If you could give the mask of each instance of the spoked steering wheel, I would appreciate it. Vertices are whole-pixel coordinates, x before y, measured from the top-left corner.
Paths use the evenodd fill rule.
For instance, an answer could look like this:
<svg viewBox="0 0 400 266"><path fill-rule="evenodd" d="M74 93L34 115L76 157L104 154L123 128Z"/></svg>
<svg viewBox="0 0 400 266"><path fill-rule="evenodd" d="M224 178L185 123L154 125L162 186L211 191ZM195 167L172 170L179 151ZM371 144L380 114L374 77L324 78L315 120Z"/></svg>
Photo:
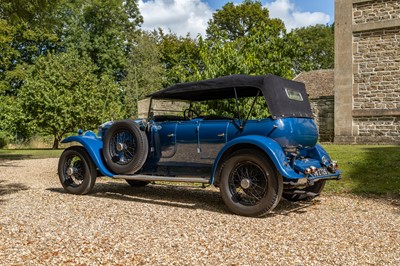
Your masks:
<svg viewBox="0 0 400 266"><path fill-rule="evenodd" d="M185 109L184 112L184 118L187 119L191 119L195 117L199 117L200 116L199 113L192 109L188 108L189 109Z"/></svg>

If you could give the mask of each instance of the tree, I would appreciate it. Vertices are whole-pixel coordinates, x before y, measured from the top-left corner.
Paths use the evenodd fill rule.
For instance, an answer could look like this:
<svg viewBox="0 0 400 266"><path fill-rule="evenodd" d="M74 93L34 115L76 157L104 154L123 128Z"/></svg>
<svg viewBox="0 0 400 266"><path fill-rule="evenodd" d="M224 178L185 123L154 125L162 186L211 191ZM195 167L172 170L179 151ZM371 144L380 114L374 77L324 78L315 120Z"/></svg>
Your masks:
<svg viewBox="0 0 400 266"><path fill-rule="evenodd" d="M175 34L172 33L166 34L159 29L158 36L158 41L161 53L161 61L165 71L165 79L163 83L164 86L169 86L181 82L190 81L192 77L197 71L197 69L201 63L198 44L195 40L191 39L189 35L185 37L179 37Z"/></svg>
<svg viewBox="0 0 400 266"><path fill-rule="evenodd" d="M247 36L253 32L255 28L260 27L260 25L266 25L270 26L268 30L271 36L276 36L282 33L285 28L283 22L279 19L271 19L269 16L269 12L267 8L263 8L260 1L244 0L241 4L236 5L231 2L229 2L223 6L221 10L218 10L213 14L213 18L208 23L208 27L206 31L207 35L207 39L214 40L222 39L225 41L232 41Z"/></svg>
<svg viewBox="0 0 400 266"><path fill-rule="evenodd" d="M51 51L55 51L58 46L58 39L54 32L54 28L55 22L53 18L53 12L57 6L59 0L4 0L0 2L0 112L0 137L6 140L24 140L30 137L31 128L27 126L25 118L20 107L20 102L17 96L19 90L23 84L27 73L37 58Z"/></svg>
<svg viewBox="0 0 400 266"><path fill-rule="evenodd" d="M31 136L32 129L25 118L24 113L22 112L20 99L14 96L8 96L0 95L0 148L6 145L9 141L24 140L29 139Z"/></svg>
<svg viewBox="0 0 400 266"><path fill-rule="evenodd" d="M133 42L138 33L138 27L142 21L137 4L137 0L79 0L71 2L66 2L60 8L59 15L63 23L57 32L66 50L72 49L78 51L79 55L84 56L88 56L97 67L97 72L98 76L105 74L112 75L117 82L121 82L126 76L127 59L131 51Z"/></svg>
<svg viewBox="0 0 400 266"><path fill-rule="evenodd" d="M104 76L99 79L95 73L97 69L95 65L86 57L81 57L75 52L55 54L50 54L37 60L32 70L28 75L25 85L21 89L18 96L21 101L22 109L29 122L34 125L40 132L54 136L53 148L58 148L59 142L66 133L76 130L79 127L85 129L93 129L104 119L119 118L121 114L119 88L111 78Z"/></svg>
<svg viewBox="0 0 400 266"><path fill-rule="evenodd" d="M293 30L292 34L301 40L302 44L300 49L304 50L309 52L303 54L306 56L300 59L304 61L308 61L312 69L334 69L334 24L331 25L318 25L300 28Z"/></svg>
<svg viewBox="0 0 400 266"><path fill-rule="evenodd" d="M44 26L44 24L51 26L55 21L51 19L52 13L58 4L62 0L2 0L0 3L0 19L4 19L9 21L14 25L23 22L28 23L35 26Z"/></svg>
<svg viewBox="0 0 400 266"><path fill-rule="evenodd" d="M307 51L303 49L300 49L301 43L298 37L286 32L283 22L278 19L270 19L268 13L267 9L262 7L261 3L257 1L245 1L239 5L227 4L220 10L215 13L210 21L207 30L207 37L204 41L201 37L199 41L200 60L202 63L197 70L196 74L191 78L194 80L213 78L220 76L236 74L263 75L270 73L283 77L291 79L296 74L305 69L309 69L308 61L303 62L298 58L304 58ZM206 108L210 109L211 114L219 114L226 115L227 107L232 102L226 101L225 103L216 105L214 102L208 102ZM259 101L252 110L260 112L251 114L254 117L268 115L268 111L263 104L263 101ZM245 108L250 108L251 102L243 102Z"/></svg>
<svg viewBox="0 0 400 266"><path fill-rule="evenodd" d="M162 80L164 72L161 62L161 54L159 46L157 44L157 35L154 33L142 32L136 39L131 52L128 58L127 75L122 84L124 88L124 106L128 117L137 117L137 103L147 95L161 88L162 86Z"/></svg>
<svg viewBox="0 0 400 266"><path fill-rule="evenodd" d="M261 2L246 0L241 5L236 5L229 3L215 13L209 23L206 40L200 39L199 43L201 60L204 64L198 73L198 78L211 78L224 75L239 74L262 75L268 73L274 74L288 78L293 78L297 72L308 68L307 64L303 64L296 58L304 58L307 52L303 49L299 49L301 43L298 37L287 33L283 22L278 19L270 19L268 9L262 7Z"/></svg>

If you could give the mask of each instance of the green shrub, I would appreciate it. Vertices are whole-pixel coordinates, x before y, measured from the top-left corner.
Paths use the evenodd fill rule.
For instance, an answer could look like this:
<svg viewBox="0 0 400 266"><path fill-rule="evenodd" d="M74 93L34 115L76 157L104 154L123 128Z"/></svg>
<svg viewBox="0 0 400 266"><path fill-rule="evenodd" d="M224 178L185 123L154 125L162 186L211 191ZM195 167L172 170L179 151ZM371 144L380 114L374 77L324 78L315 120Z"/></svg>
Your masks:
<svg viewBox="0 0 400 266"><path fill-rule="evenodd" d="M5 133L0 131L0 148L1 148L5 147L8 143L9 139L9 136Z"/></svg>

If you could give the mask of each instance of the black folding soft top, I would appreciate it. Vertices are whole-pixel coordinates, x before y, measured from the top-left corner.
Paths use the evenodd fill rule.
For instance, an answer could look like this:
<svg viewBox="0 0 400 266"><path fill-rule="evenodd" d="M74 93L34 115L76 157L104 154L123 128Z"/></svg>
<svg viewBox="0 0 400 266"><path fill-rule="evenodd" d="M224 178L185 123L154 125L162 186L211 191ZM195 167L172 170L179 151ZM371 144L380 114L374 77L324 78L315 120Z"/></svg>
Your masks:
<svg viewBox="0 0 400 266"><path fill-rule="evenodd" d="M313 117L307 94L303 83L286 79L270 74L262 76L238 75L225 76L217 78L193 82L183 83L179 83L149 95L154 99L176 99L194 101L198 101L222 99L234 98L250 97L256 96L260 91L266 100L271 114L273 118L294 117Z"/></svg>

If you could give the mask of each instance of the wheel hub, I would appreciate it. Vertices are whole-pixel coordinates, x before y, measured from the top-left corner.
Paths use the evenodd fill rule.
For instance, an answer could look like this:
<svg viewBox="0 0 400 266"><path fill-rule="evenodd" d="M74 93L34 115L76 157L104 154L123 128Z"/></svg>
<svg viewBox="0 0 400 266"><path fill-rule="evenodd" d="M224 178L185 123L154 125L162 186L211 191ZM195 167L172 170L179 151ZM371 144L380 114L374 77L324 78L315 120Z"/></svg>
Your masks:
<svg viewBox="0 0 400 266"><path fill-rule="evenodd" d="M240 185L243 189L247 189L250 188L251 184L251 181L249 179L245 178L241 180Z"/></svg>
<svg viewBox="0 0 400 266"><path fill-rule="evenodd" d="M124 150L125 148L125 147L124 143L118 143L116 146L117 151L120 152Z"/></svg>
<svg viewBox="0 0 400 266"><path fill-rule="evenodd" d="M74 175L77 171L77 169L73 167L69 167L66 172L67 175L70 176Z"/></svg>

